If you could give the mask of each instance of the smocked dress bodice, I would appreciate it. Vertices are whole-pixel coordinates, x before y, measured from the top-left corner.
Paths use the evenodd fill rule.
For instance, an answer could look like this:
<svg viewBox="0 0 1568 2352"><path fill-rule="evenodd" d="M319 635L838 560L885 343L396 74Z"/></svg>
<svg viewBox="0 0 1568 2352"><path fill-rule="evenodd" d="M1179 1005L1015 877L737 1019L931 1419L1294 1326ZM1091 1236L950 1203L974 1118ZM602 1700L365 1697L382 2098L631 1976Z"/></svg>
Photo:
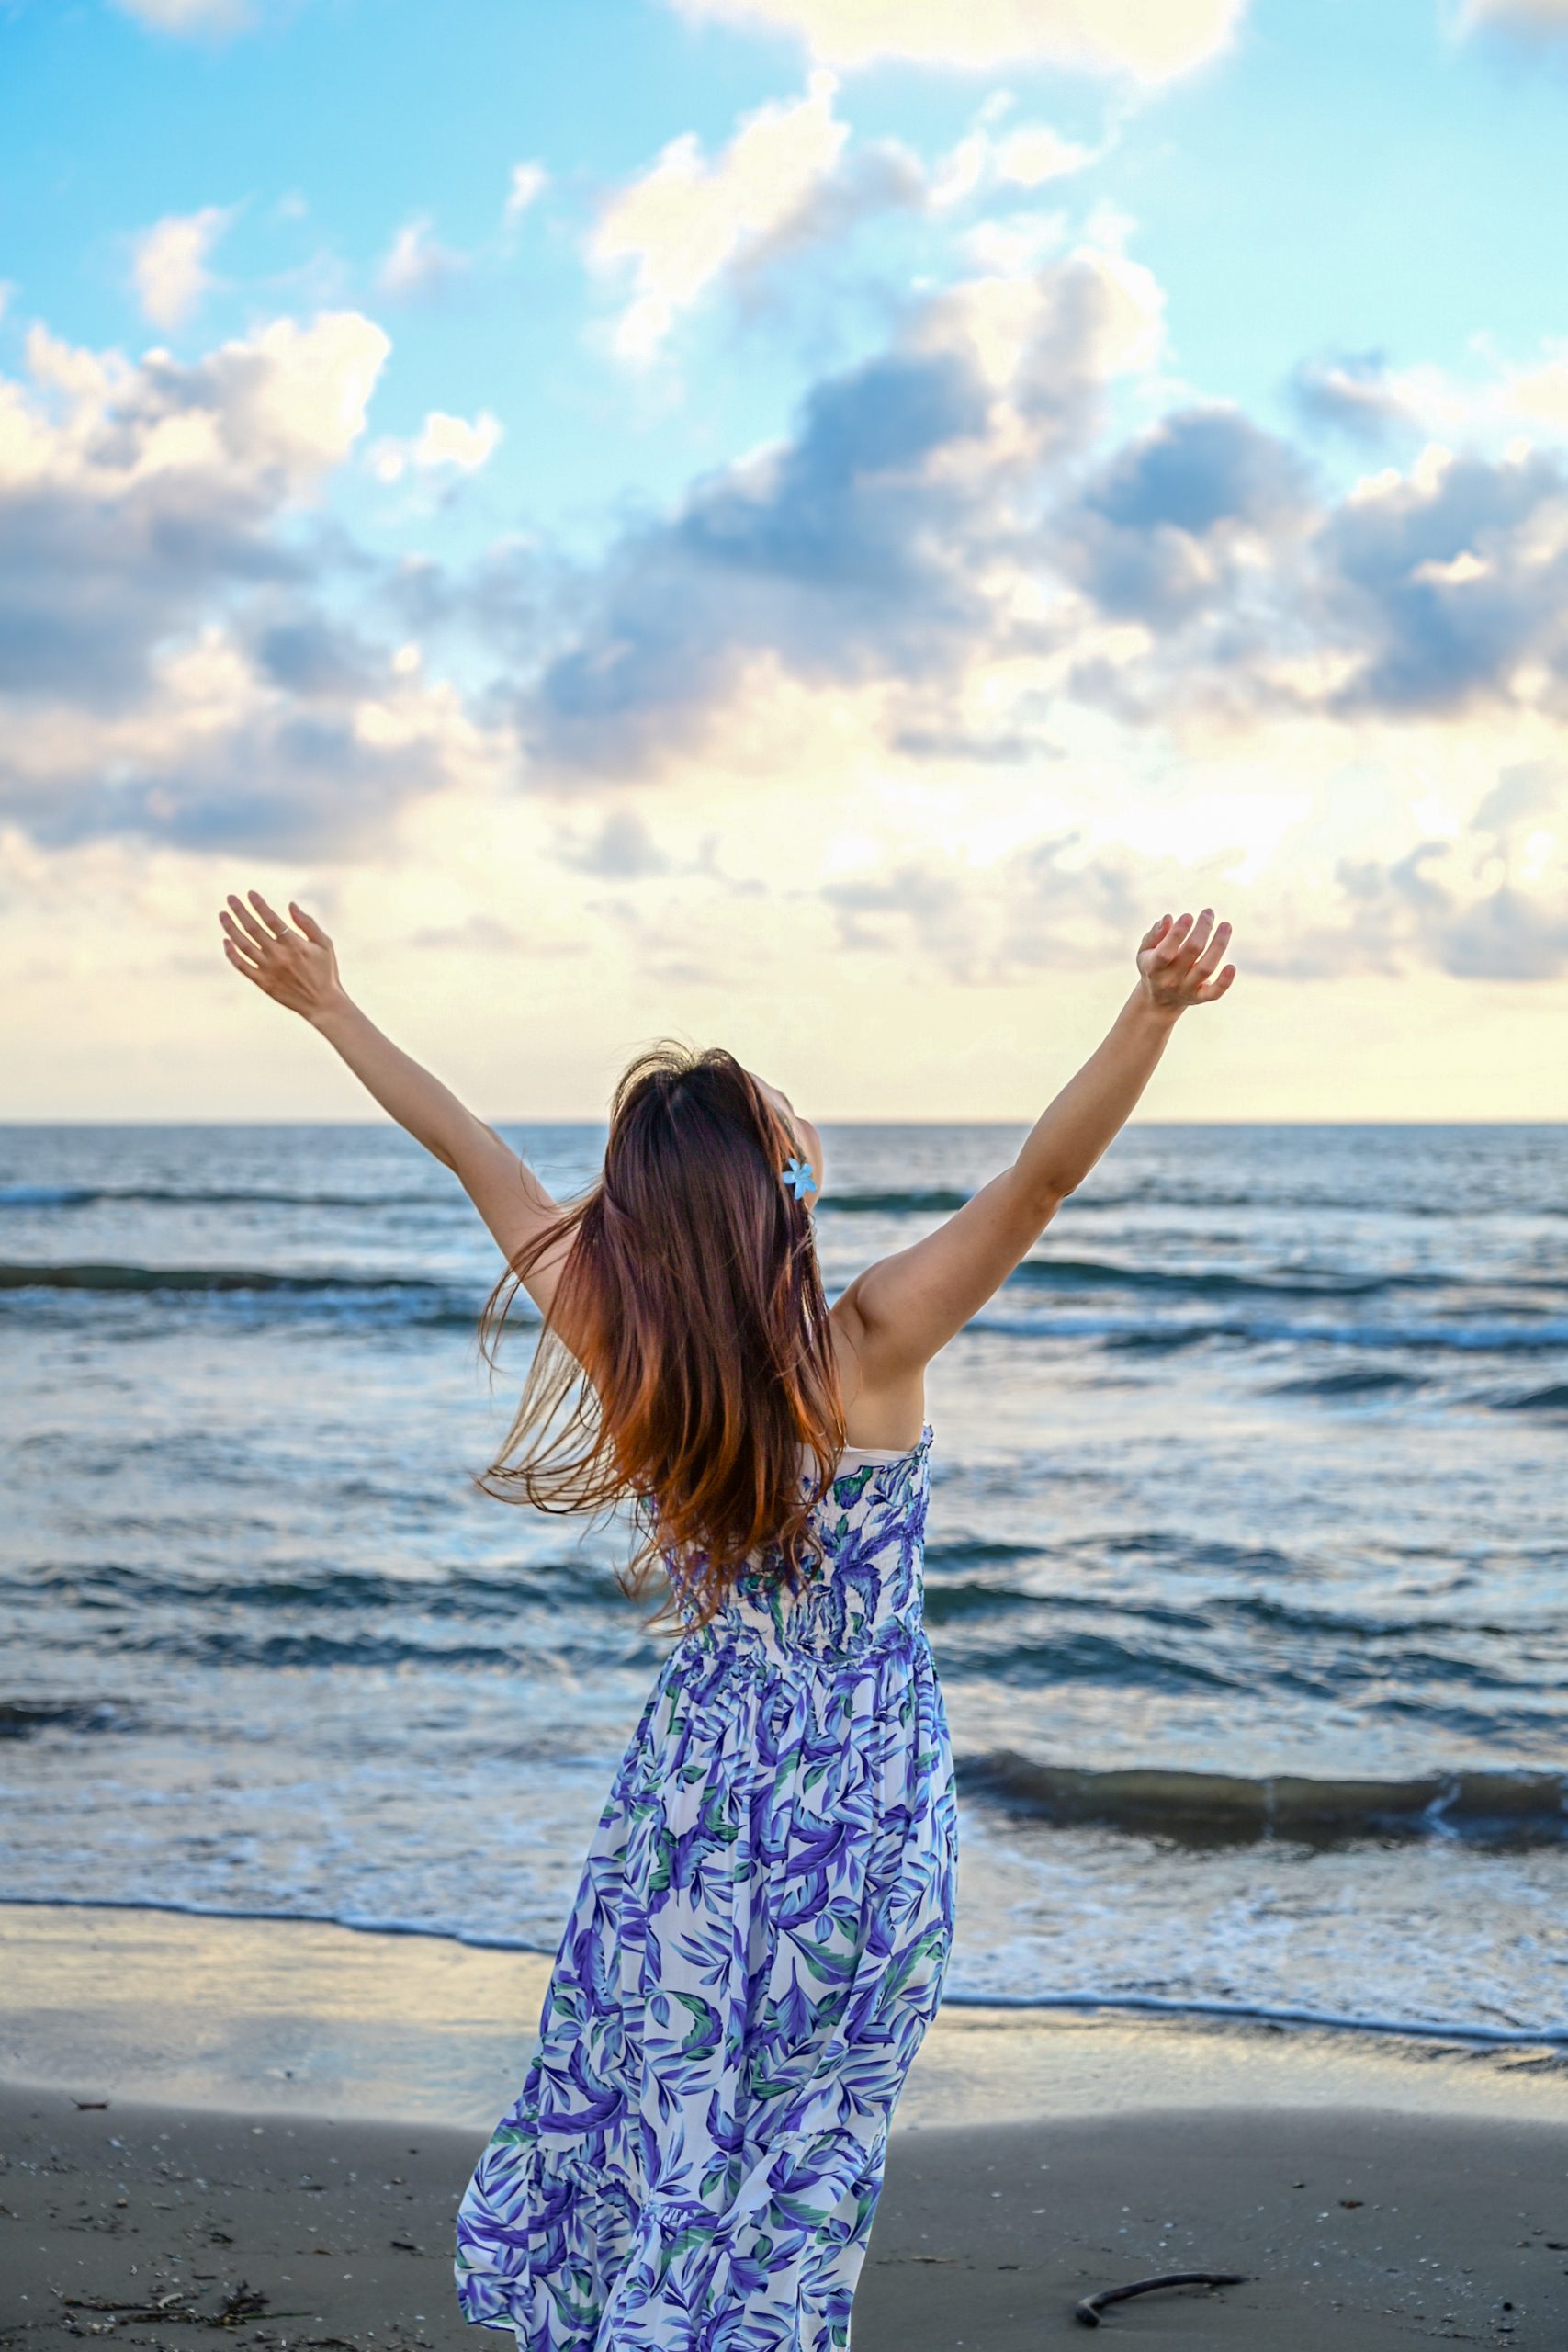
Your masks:
<svg viewBox="0 0 1568 2352"><path fill-rule="evenodd" d="M870 1647L898 1649L922 1630L922 1572L931 1430L928 1422L917 1445L897 1455L848 1449L840 1455L835 1475L810 1515L810 1535L818 1549L790 1587L775 1551L765 1554L741 1574L710 1622L682 1637L693 1653L781 1668L855 1660ZM809 1491L816 1479L803 1474L803 1491Z"/></svg>

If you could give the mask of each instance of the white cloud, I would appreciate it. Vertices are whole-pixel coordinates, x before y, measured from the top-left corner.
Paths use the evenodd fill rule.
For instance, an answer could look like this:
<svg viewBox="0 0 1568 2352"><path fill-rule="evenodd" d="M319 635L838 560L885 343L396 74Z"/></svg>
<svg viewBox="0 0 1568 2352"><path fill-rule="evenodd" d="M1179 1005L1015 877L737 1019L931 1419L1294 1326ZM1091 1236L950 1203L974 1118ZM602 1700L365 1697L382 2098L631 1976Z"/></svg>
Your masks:
<svg viewBox="0 0 1568 2352"><path fill-rule="evenodd" d="M815 54L836 65L853 67L888 58L976 70L1033 61L1157 83L1190 70L1226 47L1245 13L1246 0L672 0L681 12L694 17L779 28L798 33Z"/></svg>
<svg viewBox="0 0 1568 2352"><path fill-rule="evenodd" d="M746 118L727 146L711 162L690 132L669 143L651 170L617 192L604 210L589 247L591 263L607 273L630 272L632 296L615 332L615 347L624 357L641 362L652 357L682 312L694 305L725 271L780 232L840 163L850 129L832 113L837 84L832 74L816 73L803 99L788 105L768 104Z"/></svg>
<svg viewBox="0 0 1568 2352"><path fill-rule="evenodd" d="M525 161L513 165L503 213L504 220L508 224L516 221L542 195L548 184L548 174L544 165L536 161Z"/></svg>
<svg viewBox="0 0 1568 2352"><path fill-rule="evenodd" d="M1536 368L1514 371L1506 381L1505 399L1508 413L1521 421L1546 424L1560 431L1568 432L1568 346L1563 346L1558 356Z"/></svg>
<svg viewBox="0 0 1568 2352"><path fill-rule="evenodd" d="M1021 126L1003 138L998 144L998 173L1002 179L1027 187L1035 187L1048 180L1078 171L1093 159L1092 151L1063 138L1047 125Z"/></svg>
<svg viewBox="0 0 1568 2352"><path fill-rule="evenodd" d="M988 108L983 111L980 122L937 164L929 176L929 204L939 211L999 188L1017 187L1032 189L1053 179L1077 173L1097 159L1095 151L1067 140L1045 124L1020 126L998 138L987 126Z"/></svg>
<svg viewBox="0 0 1568 2352"><path fill-rule="evenodd" d="M975 201L1037 187L1095 162L1098 152L1067 140L1046 124L1019 124L1001 133L992 128L1009 100L989 99L965 138L931 166L897 141L876 140L852 148L849 126L834 114L837 77L818 70L799 101L765 106L742 120L728 143L710 160L694 133L671 141L650 169L613 195L587 249L595 267L628 280L629 299L616 326L615 345L621 356L642 363L654 356L680 317L725 279L754 281L793 253L844 239L857 221L895 209L936 216ZM1039 218L1015 224L1014 242L1026 232L1037 261L1043 250Z"/></svg>
<svg viewBox="0 0 1568 2352"><path fill-rule="evenodd" d="M463 472L474 472L486 463L503 437L500 420L486 411L471 422L442 412L430 412L418 436L406 442L387 438L378 442L368 458L372 470L383 482L397 482L408 470L433 471L449 468Z"/></svg>
<svg viewBox="0 0 1568 2352"><path fill-rule="evenodd" d="M306 327L290 319L274 322L248 342L225 345L204 366L221 388L231 385L236 426L289 468L298 481L312 481L343 460L365 427L369 399L391 345L383 329L359 312L325 312Z"/></svg>
<svg viewBox="0 0 1568 2352"><path fill-rule="evenodd" d="M190 215L168 215L134 238L131 278L144 313L152 323L169 329L176 328L194 313L213 282L207 266L208 256L233 216L225 209L209 205Z"/></svg>
<svg viewBox="0 0 1568 2352"><path fill-rule="evenodd" d="M377 283L383 293L398 299L415 299L438 295L463 274L468 265L464 256L436 242L428 215L410 220L398 231L377 272Z"/></svg>
<svg viewBox="0 0 1568 2352"><path fill-rule="evenodd" d="M107 524L133 494L167 483L173 505L184 503L195 523L207 501L294 503L311 496L322 475L344 458L365 426L367 402L391 345L382 329L358 312L323 312L308 325L283 318L186 366L156 350L137 366L114 350L101 353L62 343L36 325L26 339L27 364L34 390L0 377L0 494L49 492L100 502Z"/></svg>
<svg viewBox="0 0 1568 2352"><path fill-rule="evenodd" d="M663 525L640 525L610 551L593 593L576 605L575 631L525 696L525 720L543 767L607 775L665 763L753 693L755 661L770 656L796 679L840 683L874 676L946 703L985 648L1061 638L1061 624L1040 628L1040 506L1043 486L1085 453L1104 421L1111 381L1153 367L1162 348L1163 310L1158 285L1125 255L1083 246L1044 270L974 277L911 306L889 348L813 386L790 437L702 481ZM925 730L952 723L932 714L920 719Z"/></svg>
<svg viewBox="0 0 1568 2352"><path fill-rule="evenodd" d="M157 349L140 360L70 345L35 325L27 339L27 379L0 379L0 809L39 840L64 845L108 833L149 835L186 846L224 842L371 842L390 808L441 780L432 692L317 599L310 557L277 526L313 500L365 429L368 399L390 345L379 326L354 312L283 320L186 364Z"/></svg>
<svg viewBox="0 0 1568 2352"><path fill-rule="evenodd" d="M1506 359L1480 337L1473 339L1485 370L1467 377L1427 364L1393 369L1376 354L1331 356L1302 364L1291 380L1299 404L1313 422L1330 424L1370 444L1386 440L1394 429L1454 441L1493 443L1521 428L1533 435L1554 437L1568 433L1568 340L1548 339L1539 358L1520 364Z"/></svg>

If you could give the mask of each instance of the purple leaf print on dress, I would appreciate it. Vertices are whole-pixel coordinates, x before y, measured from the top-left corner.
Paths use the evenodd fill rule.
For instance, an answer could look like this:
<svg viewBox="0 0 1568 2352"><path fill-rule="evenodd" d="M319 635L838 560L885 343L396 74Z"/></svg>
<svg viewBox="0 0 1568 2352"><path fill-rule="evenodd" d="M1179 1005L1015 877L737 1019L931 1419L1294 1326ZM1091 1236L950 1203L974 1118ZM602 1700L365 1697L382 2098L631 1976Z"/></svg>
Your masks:
<svg viewBox="0 0 1568 2352"><path fill-rule="evenodd" d="M456 2274L459 2310L472 2324L513 2333L521 2352L840 2352L882 2181L888 2126L905 2078L941 1999L953 1929L957 1820L946 1716L920 1615L931 1429L916 1446L895 1459L863 1463L835 1478L813 1516L824 1556L794 1594L766 1555L746 1574L712 1623L682 1634L660 1672L596 1828L540 2016L540 2050L471 2177L458 2211Z"/></svg>

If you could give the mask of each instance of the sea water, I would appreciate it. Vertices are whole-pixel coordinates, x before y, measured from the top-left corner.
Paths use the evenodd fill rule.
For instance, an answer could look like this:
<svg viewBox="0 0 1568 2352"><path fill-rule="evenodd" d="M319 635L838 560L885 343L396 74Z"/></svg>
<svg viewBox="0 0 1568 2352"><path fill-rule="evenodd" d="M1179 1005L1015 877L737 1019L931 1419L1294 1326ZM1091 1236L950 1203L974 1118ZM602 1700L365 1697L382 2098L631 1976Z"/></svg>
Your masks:
<svg viewBox="0 0 1568 2352"><path fill-rule="evenodd" d="M1504 2041L1568 2040L1568 1127L1172 1125L1128 1128L1000 1293L930 1370L932 1470L925 1611L958 1755L963 1850L951 1998L1113 2001L1399 2025ZM626 1529L555 1521L490 1498L473 1482L505 1430L536 1328L523 1303L491 1386L473 1330L500 1260L455 1180L389 1126L0 1128L0 1896L329 1919L553 1951L589 1832L664 1648L615 1583ZM1021 1128L926 1125L831 1127L817 1238L830 1295L870 1261L927 1234L1012 1157ZM537 1125L506 1130L563 1197L592 1178L603 1129Z"/></svg>

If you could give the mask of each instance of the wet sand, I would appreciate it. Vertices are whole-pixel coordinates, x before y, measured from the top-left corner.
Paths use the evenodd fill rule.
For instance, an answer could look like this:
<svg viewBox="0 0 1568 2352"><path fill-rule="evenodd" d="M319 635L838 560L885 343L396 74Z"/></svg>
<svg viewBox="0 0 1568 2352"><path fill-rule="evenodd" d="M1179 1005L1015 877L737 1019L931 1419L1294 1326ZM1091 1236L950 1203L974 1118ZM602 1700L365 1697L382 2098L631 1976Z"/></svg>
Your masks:
<svg viewBox="0 0 1568 2352"><path fill-rule="evenodd" d="M1201 2267L1246 2271L1245 2285L1167 2291L1109 2310L1102 2331L1130 2342L1298 2352L1443 2342L1560 2348L1568 2336L1568 2127L1325 2109L1149 2109L1101 2120L897 2132L853 2319L855 2352L983 2346L993 2352L1085 2339L1073 2310L1080 2296L1141 2277ZM481 2135L445 2128L223 2114L130 2104L81 2111L66 2095L11 2087L0 2093L0 2341L47 2351L90 2334L187 2352L209 2333L252 2347L350 2346L408 2352L492 2340L457 2318L451 2288L452 2215Z"/></svg>
<svg viewBox="0 0 1568 2352"><path fill-rule="evenodd" d="M1108 2310L1100 2340L1296 2352L1450 2342L1562 2350L1568 2343L1568 2095L1561 2052L1500 2053L1220 2022L948 2010L929 2037L902 2104L854 2317L853 2352L1002 2352L1088 2338L1073 2310L1084 2294L1162 2272L1198 2268L1245 2271L1245 2285L1166 2291ZM452 2301L452 2214L489 2127L522 2077L544 1962L323 1928L2 1905L0 1909L0 2345L47 2348L93 2334L189 2352L212 2332L237 2345L405 2352L506 2340L463 2325Z"/></svg>

